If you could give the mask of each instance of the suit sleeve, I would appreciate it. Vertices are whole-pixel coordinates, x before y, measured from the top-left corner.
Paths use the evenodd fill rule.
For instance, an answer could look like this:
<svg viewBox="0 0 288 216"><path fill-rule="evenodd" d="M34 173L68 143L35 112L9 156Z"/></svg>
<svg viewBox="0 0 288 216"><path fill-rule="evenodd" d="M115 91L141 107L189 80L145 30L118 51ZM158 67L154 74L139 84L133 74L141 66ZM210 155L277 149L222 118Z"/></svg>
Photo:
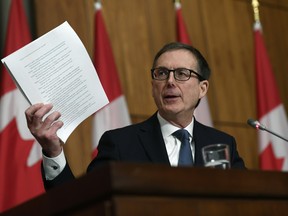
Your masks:
<svg viewBox="0 0 288 216"><path fill-rule="evenodd" d="M246 169L245 164L243 160L239 155L238 150L237 152L237 147L236 142L234 138L232 138L232 142L230 146L231 150L230 148L231 165L231 169L232 168Z"/></svg>
<svg viewBox="0 0 288 216"><path fill-rule="evenodd" d="M96 166L106 163L109 161L114 161L119 160L119 154L117 150L117 146L116 143L117 143L114 139L112 135L110 135L110 131L106 131L102 136L99 142L97 149L98 149L98 153L97 155L88 166L87 171L88 172L92 171Z"/></svg>
<svg viewBox="0 0 288 216"><path fill-rule="evenodd" d="M46 180L44 171L43 167L43 163L41 167L41 168L43 183L44 183L44 187L46 191L52 188L59 186L72 180L75 179L75 178L69 166L68 162L67 162L65 167L59 175L52 180Z"/></svg>

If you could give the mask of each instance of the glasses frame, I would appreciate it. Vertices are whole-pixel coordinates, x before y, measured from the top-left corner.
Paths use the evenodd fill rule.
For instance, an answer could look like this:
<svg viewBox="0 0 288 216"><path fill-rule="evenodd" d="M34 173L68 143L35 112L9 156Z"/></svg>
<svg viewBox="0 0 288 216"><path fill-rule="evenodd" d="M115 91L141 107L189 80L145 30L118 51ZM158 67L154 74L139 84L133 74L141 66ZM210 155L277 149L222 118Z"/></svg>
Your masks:
<svg viewBox="0 0 288 216"><path fill-rule="evenodd" d="M159 67L157 68L153 68L151 69L151 73L152 79L162 81L169 79L169 76L172 71L173 73L174 79L178 81L186 81L190 79L191 78L191 74L195 74L199 80L199 81L203 81L206 80L204 77L197 72L191 69L183 68L170 69L163 67ZM175 73L175 72L180 69L184 69L189 71L190 73L189 77L185 80L180 80L176 78ZM163 79L157 79L154 75L154 71L157 69L164 69L168 71L169 73L168 72L167 78Z"/></svg>

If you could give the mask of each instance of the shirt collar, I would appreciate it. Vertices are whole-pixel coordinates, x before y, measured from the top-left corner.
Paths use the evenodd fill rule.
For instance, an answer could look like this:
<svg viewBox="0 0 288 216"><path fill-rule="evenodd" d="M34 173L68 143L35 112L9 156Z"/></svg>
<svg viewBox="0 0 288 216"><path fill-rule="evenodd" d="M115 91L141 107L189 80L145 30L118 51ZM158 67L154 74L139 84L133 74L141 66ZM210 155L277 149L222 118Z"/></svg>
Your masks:
<svg viewBox="0 0 288 216"><path fill-rule="evenodd" d="M175 126L170 123L161 116L158 111L157 116L157 117L159 121L161 130L164 139L165 138L169 136L173 133L181 128ZM186 129L189 133L192 138L193 131L194 121L194 116L193 116L191 121L189 125L188 126L183 129Z"/></svg>

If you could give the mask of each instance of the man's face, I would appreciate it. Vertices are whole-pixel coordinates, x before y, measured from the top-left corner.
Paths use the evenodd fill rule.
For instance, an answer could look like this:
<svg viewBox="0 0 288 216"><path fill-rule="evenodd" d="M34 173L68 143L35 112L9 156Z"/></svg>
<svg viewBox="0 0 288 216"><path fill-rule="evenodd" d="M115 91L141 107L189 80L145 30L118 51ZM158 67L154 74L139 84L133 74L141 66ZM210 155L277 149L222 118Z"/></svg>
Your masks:
<svg viewBox="0 0 288 216"><path fill-rule="evenodd" d="M197 77L192 74L189 80L185 81L179 81L175 80L172 71L167 80L152 80L152 91L153 97L158 108L160 115L168 120L175 118L178 114L183 117L192 119L193 113L196 105L199 99L203 97L206 93L208 89L208 84L209 84L207 80L200 82ZM187 50L181 49L179 50L174 50L163 53L158 59L155 67L164 67L169 69L184 68L191 69L199 73L197 61L193 54Z"/></svg>

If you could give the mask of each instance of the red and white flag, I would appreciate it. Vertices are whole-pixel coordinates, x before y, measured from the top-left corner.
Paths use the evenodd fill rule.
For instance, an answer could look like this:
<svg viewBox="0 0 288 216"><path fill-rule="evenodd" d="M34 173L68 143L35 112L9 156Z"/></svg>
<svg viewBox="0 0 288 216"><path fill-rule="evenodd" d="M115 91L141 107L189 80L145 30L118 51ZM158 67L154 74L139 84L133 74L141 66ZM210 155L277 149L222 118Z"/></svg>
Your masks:
<svg viewBox="0 0 288 216"><path fill-rule="evenodd" d="M191 44L184 20L182 15L182 11L181 4L179 1L175 1L174 6L175 4L176 18L177 40L178 41L182 43L189 44ZM212 120L209 107L207 96L206 96L202 98L200 103L196 109L194 113L194 115L198 121L208 126L213 126Z"/></svg>
<svg viewBox="0 0 288 216"><path fill-rule="evenodd" d="M44 192L40 169L41 157L42 159L40 145L35 141L28 129L25 118L25 110L29 105L15 85L3 65L1 65L0 103L0 212L6 210L38 195ZM6 39L3 58L25 45L31 42L31 36L25 12L22 4L22 0L12 0L8 20Z"/></svg>
<svg viewBox="0 0 288 216"><path fill-rule="evenodd" d="M282 135L287 135L288 129L288 123L287 118L283 104L282 104L275 80L262 35L261 23L257 20L254 25L254 35L256 76L257 96L257 115L259 122L275 132ZM260 168L264 170L271 170L288 171L288 143L281 139L271 134L264 131L259 131L258 134L259 142L260 164Z"/></svg>
<svg viewBox="0 0 288 216"><path fill-rule="evenodd" d="M95 32L94 39L95 37L94 48L94 63L100 80L106 93L110 103L100 110L95 113L93 121L93 156L97 156L97 146L101 136L105 131L125 126L131 124L130 116L129 114L125 97L122 93L122 91L118 74L116 64L114 60L112 49L110 43L109 37L107 32L102 14L102 6L100 2L95 2Z"/></svg>

